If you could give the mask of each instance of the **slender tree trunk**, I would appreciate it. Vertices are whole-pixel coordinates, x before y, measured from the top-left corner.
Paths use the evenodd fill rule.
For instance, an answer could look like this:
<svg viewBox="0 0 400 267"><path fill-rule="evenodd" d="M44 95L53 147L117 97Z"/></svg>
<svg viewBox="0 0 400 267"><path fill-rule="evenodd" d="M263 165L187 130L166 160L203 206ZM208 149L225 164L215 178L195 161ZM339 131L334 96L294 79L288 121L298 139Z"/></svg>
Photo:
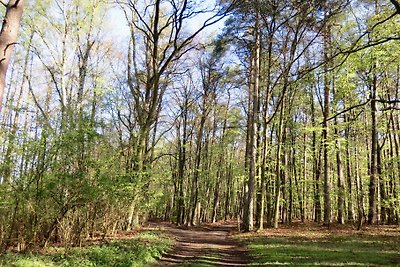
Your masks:
<svg viewBox="0 0 400 267"><path fill-rule="evenodd" d="M281 143L283 144L281 145L283 149L282 154L280 173L281 185L282 202L281 207L281 219L283 224L287 223L288 211L288 206L287 191L287 187L286 183L287 183L289 163L288 160L289 155L288 154L288 150L285 146L287 137L287 132L286 123L287 122L283 121L283 129Z"/></svg>
<svg viewBox="0 0 400 267"><path fill-rule="evenodd" d="M347 126L345 130L346 148L346 173L348 192L348 202L347 200L348 208L348 221L351 223L355 222L354 221L354 216L353 195L353 184L351 172L351 168L350 145L350 126ZM345 119L347 123L349 123L348 116L346 116Z"/></svg>
<svg viewBox="0 0 400 267"><path fill-rule="evenodd" d="M223 177L225 174L225 177L229 177L229 170L230 169L221 167L226 165L225 156L225 136L227 127L228 119L228 115L230 103L230 95L229 95L225 110L223 125L223 126L220 143L222 154L218 156L220 156L219 166L220 166L217 172L217 179L215 185L214 196L214 200L212 216L212 222L216 222L217 220L217 216L218 208L220 200L220 190L221 185L220 184ZM228 187L225 193L229 194L228 193L230 189ZM217 126L216 128L216 124L214 128L214 133L215 133Z"/></svg>
<svg viewBox="0 0 400 267"><path fill-rule="evenodd" d="M281 185L282 182L281 177L281 165L282 155L281 157L282 151L281 153L282 147L282 140L284 128L284 121L283 121L285 106L285 100L283 100L281 106L281 108L279 116L279 123L277 131L277 149L276 154L275 177L275 203L274 207L273 226L274 228L278 228L279 219L280 215L280 211Z"/></svg>
<svg viewBox="0 0 400 267"><path fill-rule="evenodd" d="M344 182L343 167L341 153L341 145L338 139L339 139L339 135L337 118L335 118L335 122L336 148L336 168L337 176L338 196L337 203L338 211L338 215L337 220L339 224L344 224L345 222L345 213L344 215L345 209L345 191Z"/></svg>
<svg viewBox="0 0 400 267"><path fill-rule="evenodd" d="M356 164L355 168L356 184L357 199L357 203L358 209L357 207L358 213L358 230L360 230L363 224L364 214L364 200L363 185L362 180L360 176L359 163L359 157L357 147L355 147L355 160Z"/></svg>
<svg viewBox="0 0 400 267"><path fill-rule="evenodd" d="M390 145L390 154L393 161L393 165L392 176L389 182L390 187L391 197L397 196L399 180L395 178L400 175L400 155L399 142L398 140L399 134L395 134L400 132L399 118L397 114L396 121L392 113L392 133L389 137ZM396 220L399 224L398 213L396 206L396 202L391 202L390 207L390 218L391 216L390 222L395 222Z"/></svg>
<svg viewBox="0 0 400 267"><path fill-rule="evenodd" d="M379 179L380 199L380 222L383 224L387 222L387 218L388 212L386 207L387 197L387 192L385 182L385 180L382 173L382 157L383 143L381 147L378 144L377 159L377 174Z"/></svg>
<svg viewBox="0 0 400 267"><path fill-rule="evenodd" d="M274 206L273 200L274 190L274 185L272 172L274 171L273 168L274 168L271 164L269 167L268 165L267 176L267 182L266 187L267 193L266 191L267 212L267 219L268 225L273 226ZM269 134L270 134L269 139L269 147L273 147L273 137L275 132L274 127L275 129L275 125L274 123L271 127ZM272 155L269 155L268 158L270 160L272 159Z"/></svg>
<svg viewBox="0 0 400 267"><path fill-rule="evenodd" d="M322 136L323 140L323 159L324 165L323 169L324 185L324 225L329 225L331 222L331 202L330 195L331 187L329 173L329 159L328 152L329 148L328 139L328 122L330 106L330 91L329 62L329 55L328 51L330 47L330 27L326 21L324 32L324 58L325 62L324 67L324 91L323 126Z"/></svg>
<svg viewBox="0 0 400 267"><path fill-rule="evenodd" d="M312 135L312 146L313 168L313 173L315 186L314 187L314 192L315 214L315 219L314 217L315 222L320 223L321 221L322 215L320 189L320 175L321 155L317 150L317 137L316 130L313 130ZM316 127L315 114L315 108L314 97L312 91L311 92L311 113L312 117L311 118L313 127Z"/></svg>
<svg viewBox="0 0 400 267"><path fill-rule="evenodd" d="M177 204L176 207L177 211L176 212L176 222L178 225L184 223L185 214L184 209L185 209L184 204L184 192L183 185L184 187L185 167L186 157L187 135L187 123L188 109L187 111L188 105L188 98L185 99L185 104L182 111L182 125L183 129L182 130L182 141L179 137L178 140L179 144L178 145L178 186ZM180 135L180 131L179 129L178 135Z"/></svg>
<svg viewBox="0 0 400 267"><path fill-rule="evenodd" d="M209 112L207 111L209 110L207 102L208 101L209 89L207 84L205 89L204 87L204 91L202 103L202 113L200 119L199 126L196 138L196 145L195 164L195 168L193 174L192 186L191 191L191 201L190 199L191 204L190 209L191 207L190 219L189 221L190 225L194 225L196 212L198 205L198 200L199 190L198 181L200 173L201 162L202 156L203 142L204 128L207 117Z"/></svg>
<svg viewBox="0 0 400 267"><path fill-rule="evenodd" d="M254 200L255 184L257 168L256 166L257 160L257 130L259 115L259 86L260 64L260 48L261 50L259 27L259 18L257 13L255 25L255 43L254 54L252 58L253 63L253 67L251 81L250 85L251 87L250 91L252 102L252 110L250 111L251 115L250 125L249 132L249 165L248 182L247 184L248 188L248 192L246 201L245 205L246 205L243 224L244 224L244 230L249 231L253 231L254 209Z"/></svg>
<svg viewBox="0 0 400 267"><path fill-rule="evenodd" d="M378 138L376 116L376 102L377 78L375 72L375 66L372 71L374 72L373 74L371 88L371 147L370 170L369 196L369 198L368 224L373 224L377 223L377 162Z"/></svg>
<svg viewBox="0 0 400 267"><path fill-rule="evenodd" d="M304 182L300 183L302 189L301 192L301 196L299 191L299 201L301 216L301 221L305 223L306 215L306 209L307 205L306 203L307 185L308 184L307 179L307 167L308 163L307 158L307 142L308 136L307 138L307 133L304 133L303 142L303 167L303 181Z"/></svg>

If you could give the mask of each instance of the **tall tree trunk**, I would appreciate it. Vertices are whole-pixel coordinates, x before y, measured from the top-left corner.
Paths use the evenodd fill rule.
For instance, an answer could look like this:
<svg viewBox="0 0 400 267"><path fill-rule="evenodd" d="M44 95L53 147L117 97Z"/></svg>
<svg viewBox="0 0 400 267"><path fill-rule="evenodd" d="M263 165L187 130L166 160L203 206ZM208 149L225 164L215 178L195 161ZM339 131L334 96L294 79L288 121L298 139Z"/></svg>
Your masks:
<svg viewBox="0 0 400 267"><path fill-rule="evenodd" d="M344 224L345 214L344 216L345 208L345 191L344 182L343 167L341 153L341 145L339 139L339 135L337 118L335 118L335 122L336 148L336 166L337 178L338 194L337 205L338 211L338 215L337 220L339 224Z"/></svg>
<svg viewBox="0 0 400 267"><path fill-rule="evenodd" d="M355 160L356 166L355 166L356 186L357 199L358 219L358 230L360 230L363 224L364 214L364 199L363 184L362 180L360 176L359 157L357 147L355 147L355 152L354 150L355 156Z"/></svg>
<svg viewBox="0 0 400 267"><path fill-rule="evenodd" d="M8 135L8 141L4 158L3 163L3 171L2 175L3 180L0 179L0 184L1 181L6 182L10 182L11 174L13 170L13 159L13 155L15 148L15 143L16 135L18 128L19 120L21 111L19 110L24 92L25 88L25 84L29 59L30 51L31 46L33 37L33 33L32 33L29 40L27 50L24 61L24 65L22 75L22 80L21 84L19 88L19 92L16 98L16 102L12 105L15 105L15 113L13 118L10 132Z"/></svg>
<svg viewBox="0 0 400 267"><path fill-rule="evenodd" d="M234 185L232 174L232 160L229 156L229 163L226 167L226 176L227 180L225 198L225 203L224 216L224 220L227 221L232 216L231 211L232 208L231 197L233 195Z"/></svg>
<svg viewBox="0 0 400 267"><path fill-rule="evenodd" d="M383 146L384 144L380 145L382 146L378 145L377 156L377 174L379 179L380 199L380 220L382 224L386 223L387 222L387 218L388 212L386 207L387 197L387 192L385 182L385 180L382 174L382 154Z"/></svg>
<svg viewBox="0 0 400 267"><path fill-rule="evenodd" d="M398 189L398 185L399 181L395 178L400 175L400 154L399 143L398 139L400 130L399 118L398 114L395 121L393 113L391 117L392 121L392 133L389 137L390 143L390 154L393 161L393 165L392 176L389 182L390 187L391 197L393 198L397 195ZM395 222L395 221L399 222L397 209L395 203L392 201L390 205L390 222Z"/></svg>
<svg viewBox="0 0 400 267"><path fill-rule="evenodd" d="M6 83L6 76L8 67L11 59L12 53L16 44L19 29L23 11L24 5L25 0L10 0L6 6L6 12L3 21L2 27L0 33L0 51L1 55L0 62L0 111L2 106L2 100Z"/></svg>
<svg viewBox="0 0 400 267"><path fill-rule="evenodd" d="M244 223L244 230L249 231L253 231L254 207L254 197L255 187L257 155L257 130L259 115L259 86L260 64L260 48L261 50L259 27L259 16L257 13L254 32L255 34L255 42L254 53L252 57L253 65L252 75L250 85L250 89L249 93L251 96L252 102L252 110L247 111L251 113L249 133L249 169L247 187L248 185L248 190L247 197L245 205L246 206L245 211L243 225Z"/></svg>
<svg viewBox="0 0 400 267"><path fill-rule="evenodd" d="M328 142L328 123L330 104L330 91L329 62L329 55L328 51L330 47L330 29L328 23L326 21L324 32L324 58L325 62L324 67L324 91L323 126L322 136L323 140L323 155L324 167L323 171L324 183L324 225L329 225L331 221L331 204L330 193L331 187L329 173L329 162L328 151L329 147Z"/></svg>
<svg viewBox="0 0 400 267"><path fill-rule="evenodd" d="M209 97L209 89L207 84L203 95L202 104L202 111L200 119L199 126L196 138L196 146L195 163L192 182L190 205L191 212L189 221L190 225L195 225L195 220L196 211L198 208L198 201L199 189L198 182L200 171L202 156L203 142L204 128L207 117L209 113L208 103Z"/></svg>
<svg viewBox="0 0 400 267"><path fill-rule="evenodd" d="M345 142L346 150L346 176L347 180L348 196L348 202L347 200L348 208L348 221L351 223L355 222L354 221L354 216L353 195L353 184L351 172L351 166L350 161L351 163L350 150L350 126L347 126L345 130L345 134L346 144ZM346 123L350 123L347 115L345 118Z"/></svg>
<svg viewBox="0 0 400 267"><path fill-rule="evenodd" d="M369 196L369 199L368 224L375 224L377 221L377 162L378 138L376 116L376 98L377 82L377 78L375 72L375 65L371 71L373 72L372 77L373 75L370 87L371 91L371 145L370 168Z"/></svg>
<svg viewBox="0 0 400 267"><path fill-rule="evenodd" d="M281 153L282 147L282 140L284 129L284 123L285 99L282 102L279 117L279 123L277 131L277 149L276 154L275 177L275 203L274 207L273 226L274 228L278 228L279 219L280 213L281 189L282 184L281 173L281 169L282 151Z"/></svg>
<svg viewBox="0 0 400 267"><path fill-rule="evenodd" d="M178 177L177 187L178 191L177 196L176 215L176 222L179 226L179 224L184 224L185 213L184 200L184 185L185 169L186 157L187 135L187 128L188 106L188 98L186 97L182 112L182 139L178 138ZM180 129L178 134L180 137Z"/></svg>
<svg viewBox="0 0 400 267"><path fill-rule="evenodd" d="M314 189L315 216L314 218L315 222L320 223L322 218L321 200L320 183L320 175L321 155L317 149L317 135L316 131L317 130L313 130L312 135L312 146L313 168L313 178L315 184ZM315 109L314 96L311 90L311 113L312 127L315 129L316 125L315 113L316 113Z"/></svg>
<svg viewBox="0 0 400 267"><path fill-rule="evenodd" d="M282 195L281 214L282 223L284 224L287 223L288 212L288 208L287 189L287 184L286 186L288 175L288 169L289 165L288 158L289 157L288 153L288 149L286 149L287 130L286 125L286 121L283 121L283 129L282 136L281 140L283 153L282 155L280 172L281 188ZM284 106L284 104L281 105ZM285 113L284 110L283 113Z"/></svg>
<svg viewBox="0 0 400 267"><path fill-rule="evenodd" d="M300 183L302 190L300 190L299 194L302 193L299 196L299 201L301 216L301 221L305 223L306 216L306 212L307 202L306 204L307 186L308 183L307 178L307 167L308 163L307 158L307 133L304 133L303 144L303 171L303 181L304 182Z"/></svg>
<svg viewBox="0 0 400 267"><path fill-rule="evenodd" d="M225 110L223 125L220 143L222 153L219 155L220 159L219 164L219 168L217 172L217 174L214 193L214 199L212 217L212 222L216 222L217 220L217 216L218 208L220 200L220 184L223 177L223 176L228 177L229 175L229 169L221 167L225 165L226 165L225 154L226 151L225 146L225 137L227 126L230 101L230 96L229 94ZM214 135L217 127L216 123L215 122L214 133ZM227 193L229 190L229 188L227 188Z"/></svg>

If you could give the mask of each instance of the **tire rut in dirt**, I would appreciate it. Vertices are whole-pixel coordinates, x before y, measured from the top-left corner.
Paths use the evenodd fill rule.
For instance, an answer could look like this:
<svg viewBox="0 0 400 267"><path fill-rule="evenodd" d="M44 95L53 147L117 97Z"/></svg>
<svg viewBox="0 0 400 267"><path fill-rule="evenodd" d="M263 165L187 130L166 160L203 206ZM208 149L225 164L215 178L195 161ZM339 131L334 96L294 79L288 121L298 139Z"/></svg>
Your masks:
<svg viewBox="0 0 400 267"><path fill-rule="evenodd" d="M235 225L224 225L197 227L190 228L176 227L172 225L164 225L162 228L166 233L175 239L175 244L172 250L165 254L153 267L166 266L190 266L195 263L201 266L249 266L250 259L245 248L229 236L231 232L235 229Z"/></svg>

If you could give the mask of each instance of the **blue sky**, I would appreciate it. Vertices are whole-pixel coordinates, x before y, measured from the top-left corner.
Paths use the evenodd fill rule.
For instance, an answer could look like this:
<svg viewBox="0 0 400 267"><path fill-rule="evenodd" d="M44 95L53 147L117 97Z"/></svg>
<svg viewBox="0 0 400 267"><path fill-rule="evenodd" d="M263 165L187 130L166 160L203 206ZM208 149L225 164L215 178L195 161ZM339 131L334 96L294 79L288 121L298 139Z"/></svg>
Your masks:
<svg viewBox="0 0 400 267"><path fill-rule="evenodd" d="M120 41L126 39L129 35L129 29L126 22L124 14L119 7L114 7L110 9L107 18L107 25L109 29L110 36L113 40ZM224 24L223 20L206 29L199 37L205 38L209 38L211 34L212 35L216 35L223 28ZM185 26L191 31L196 30L199 26L203 24L204 20L208 18L209 14L204 14L197 17L191 21ZM205 2L209 4L212 3L212 0L206 0Z"/></svg>

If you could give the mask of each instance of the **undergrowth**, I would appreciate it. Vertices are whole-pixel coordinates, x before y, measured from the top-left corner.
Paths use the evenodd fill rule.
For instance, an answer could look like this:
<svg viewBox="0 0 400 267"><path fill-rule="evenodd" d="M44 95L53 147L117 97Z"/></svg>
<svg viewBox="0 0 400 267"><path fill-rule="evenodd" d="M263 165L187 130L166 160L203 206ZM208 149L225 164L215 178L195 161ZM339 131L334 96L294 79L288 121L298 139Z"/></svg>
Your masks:
<svg viewBox="0 0 400 267"><path fill-rule="evenodd" d="M155 261L160 258L161 254L170 248L172 241L165 236L158 232L144 232L125 240L117 240L107 243L99 245L94 245L81 248L75 248L69 249L67 253L64 249L56 248L47 250L46 253L31 253L27 254L13 253L8 253L0 258L0 266L31 267L107 267L115 266L118 267L133 267L146 266L150 263Z"/></svg>

